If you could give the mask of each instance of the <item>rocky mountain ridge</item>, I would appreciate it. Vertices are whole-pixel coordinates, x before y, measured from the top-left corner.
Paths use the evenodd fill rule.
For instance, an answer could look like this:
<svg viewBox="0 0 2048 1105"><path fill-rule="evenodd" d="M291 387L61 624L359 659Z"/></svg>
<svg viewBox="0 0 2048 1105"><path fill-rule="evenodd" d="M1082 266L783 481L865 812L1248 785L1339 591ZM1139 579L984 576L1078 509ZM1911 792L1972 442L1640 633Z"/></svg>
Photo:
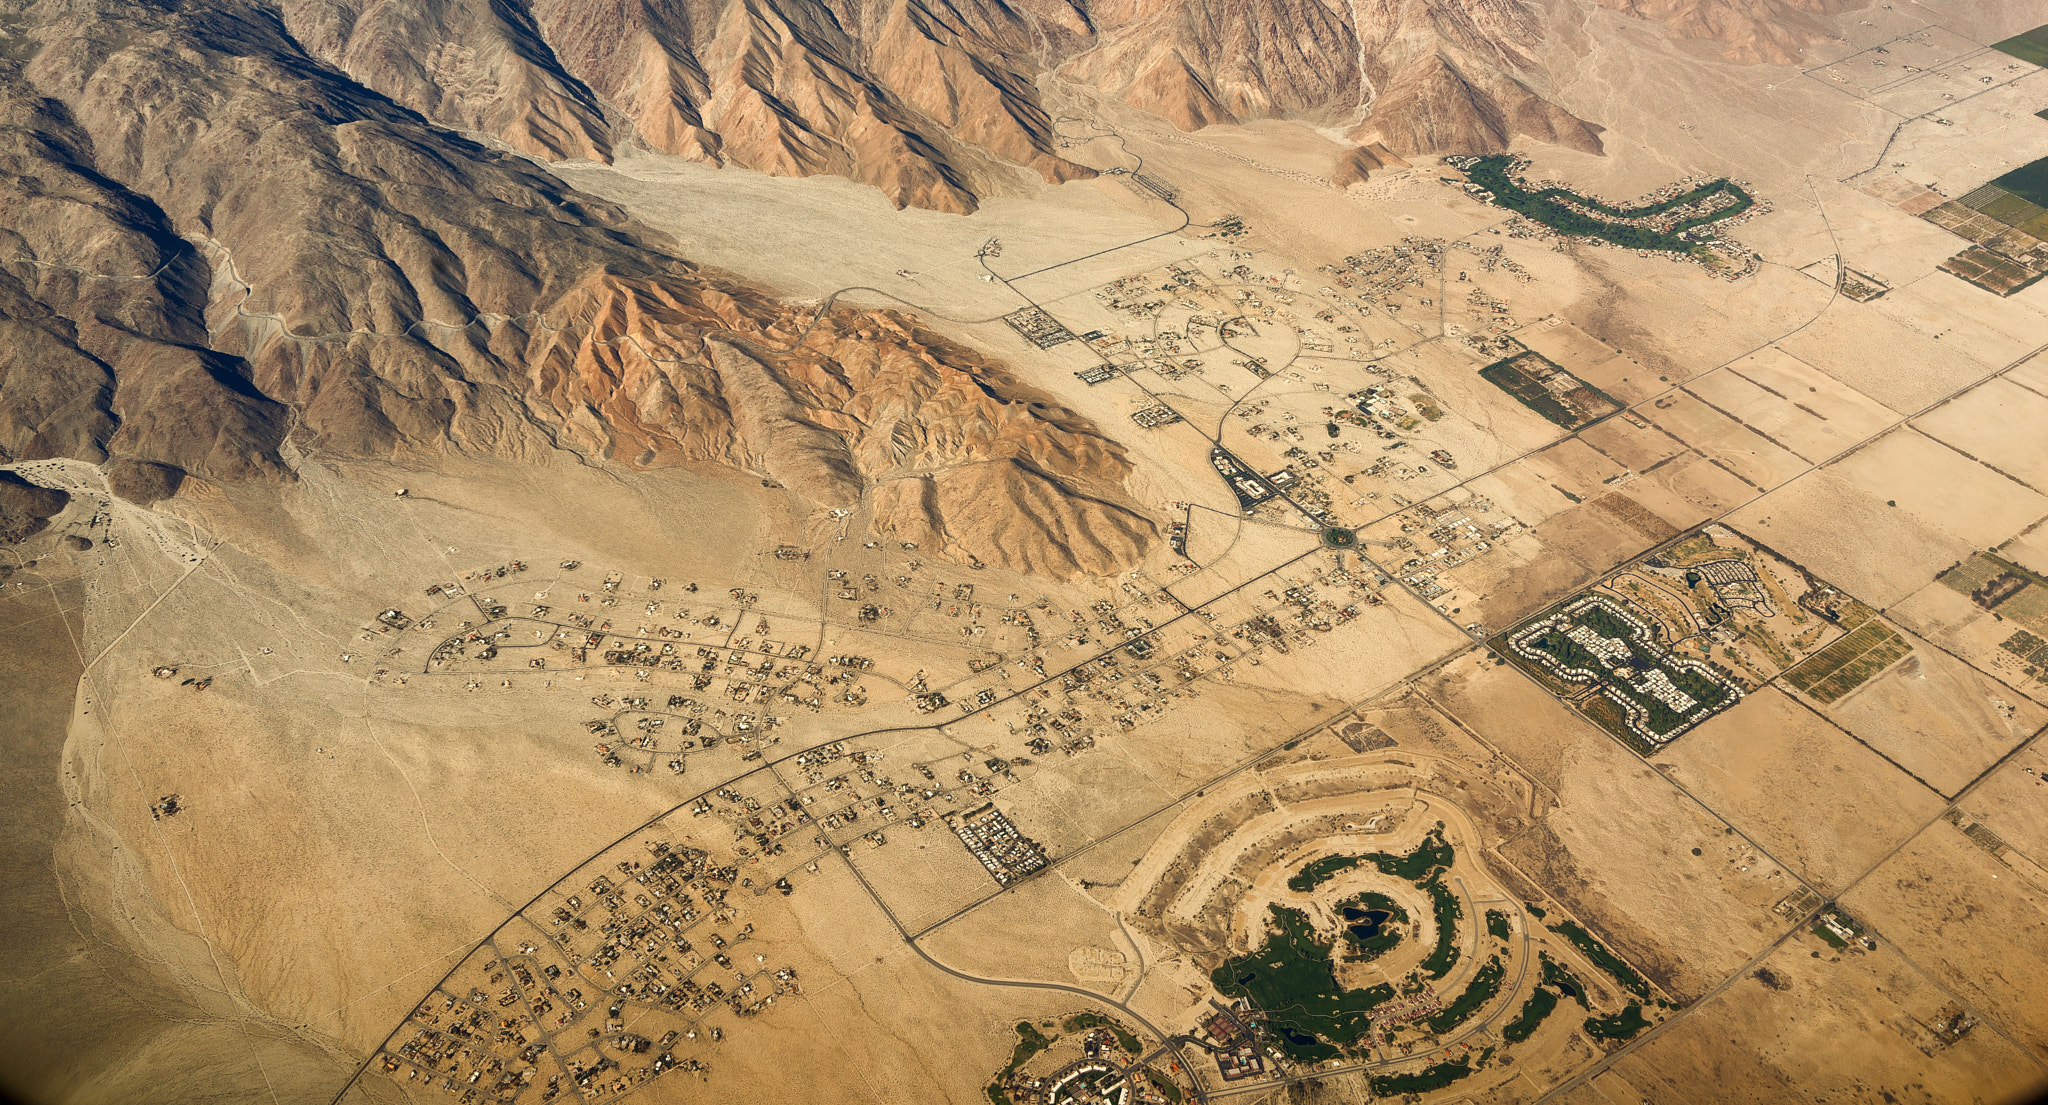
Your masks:
<svg viewBox="0 0 2048 1105"><path fill-rule="evenodd" d="M937 494L880 502L876 528L912 530L985 561L1064 576L1115 570L1149 548L1155 529L1121 491L1129 466L1115 442L979 356L891 312L803 308L673 256L659 237L519 158L464 139L306 55L277 19L229 0L159 7L119 0L85 0L36 10L0 79L0 328L12 339L0 353L0 460L68 456L111 465L116 484L144 498L170 493L185 474L217 482L291 479L281 444L329 457L423 457L454 449L523 460L559 450L639 468L711 463L777 480L818 507L849 507L873 485L908 477L931 482ZM947 524L981 482L1021 483L1037 501L996 527Z"/></svg>
<svg viewBox="0 0 2048 1105"><path fill-rule="evenodd" d="M1040 80L1049 73L1159 115L1181 129L1278 117L1349 127L1360 143L1381 142L1398 155L1498 152L1519 136L1598 153L1600 128L1547 99L1539 52L1545 36L1538 10L1520 0L604 0L374 0L286 0L280 14L287 32L312 56L439 124L486 135L534 157L608 159L624 144L782 175L838 174L877 187L898 205L969 213L1021 165L1049 183L1093 176L1093 170L1062 157ZM1720 41L1730 61L1783 61L1822 30L1815 16L1843 0L1599 0L1626 15L1667 23L1675 36Z"/></svg>

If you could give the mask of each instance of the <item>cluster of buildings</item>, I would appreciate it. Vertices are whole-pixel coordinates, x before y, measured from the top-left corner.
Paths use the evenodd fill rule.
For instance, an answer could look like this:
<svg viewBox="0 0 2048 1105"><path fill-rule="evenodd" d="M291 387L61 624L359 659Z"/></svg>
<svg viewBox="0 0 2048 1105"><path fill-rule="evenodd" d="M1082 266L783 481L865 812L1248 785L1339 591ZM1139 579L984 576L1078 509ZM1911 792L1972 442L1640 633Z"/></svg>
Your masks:
<svg viewBox="0 0 2048 1105"><path fill-rule="evenodd" d="M1688 176L1654 191L1627 207L1619 207L1555 181L1515 181L1515 186L1588 220L1682 238L1697 247L1689 252L1655 249L1631 249L1639 256L1698 261L1714 274L1730 280L1753 274L1762 264L1759 256L1720 237L1718 233L1771 210L1767 202L1754 196L1749 182ZM1567 234L1520 214L1509 236L1554 241L1560 250L1567 239L1603 243L1597 236ZM1459 188L1483 202L1497 203L1497 197L1479 184L1448 176L1439 178L1446 184ZM1467 173L1484 159L1462 155L1444 158L1444 164ZM1510 181L1529 166L1527 159L1516 158L1503 170Z"/></svg>
<svg viewBox="0 0 2048 1105"><path fill-rule="evenodd" d="M1148 429L1171 424L1181 421L1181 416L1172 408L1162 403L1145 407L1133 413L1131 417L1138 426Z"/></svg>
<svg viewBox="0 0 2048 1105"><path fill-rule="evenodd" d="M622 845L599 874L558 889L526 912L530 927L492 936L414 1010L377 1056L378 1066L395 1081L439 1088L466 1105L488 1101L582 1099L627 1094L670 1072L706 1073L702 1059L675 1051L722 1040L727 1019L762 1015L780 998L803 993L795 967L767 965L767 956L741 954L754 932L728 893L748 883L737 865L722 865L707 851L653 838L642 853ZM734 793L719 798L750 801Z"/></svg>
<svg viewBox="0 0 2048 1105"><path fill-rule="evenodd" d="M1740 688L1704 661L1673 655L1655 644L1650 625L1618 600L1602 594L1585 594L1511 632L1506 639L1508 650L1562 682L1605 686L1605 695L1624 711L1629 731L1653 744L1663 744L1742 697ZM1693 685L1710 687L1714 693L1706 701L1678 685L1673 671L1692 677ZM1648 704L1654 702L1671 716L1656 722Z"/></svg>
<svg viewBox="0 0 2048 1105"><path fill-rule="evenodd" d="M1272 479L1258 474L1228 450L1219 445L1211 449L1210 459L1214 468L1236 495L1241 508L1248 513L1259 504L1277 497L1280 491Z"/></svg>
<svg viewBox="0 0 2048 1105"><path fill-rule="evenodd" d="M1267 1068L1266 1058L1255 1029L1239 1016L1251 1013L1249 1004L1240 999L1230 1007L1221 1006L1212 999L1215 1011L1202 1025L1209 1040L1200 1041L1216 1064L1224 1082L1235 1082L1264 1075Z"/></svg>
<svg viewBox="0 0 2048 1105"><path fill-rule="evenodd" d="M1443 239L1409 236L1393 247L1367 250L1357 255L1344 257L1342 266L1324 266L1321 271L1330 274L1342 289L1357 291L1371 300L1383 300L1403 293L1411 287L1427 287L1443 272L1446 250Z"/></svg>
<svg viewBox="0 0 2048 1105"><path fill-rule="evenodd" d="M965 813L947 813L943 818L969 850L999 884L1006 886L1045 867L1048 861L1042 847L1021 833L1011 821L991 802Z"/></svg>
<svg viewBox="0 0 2048 1105"><path fill-rule="evenodd" d="M1034 306L1014 312L1004 317L1004 321L1028 341L1040 349L1049 349L1074 339L1074 335L1063 325L1042 309Z"/></svg>

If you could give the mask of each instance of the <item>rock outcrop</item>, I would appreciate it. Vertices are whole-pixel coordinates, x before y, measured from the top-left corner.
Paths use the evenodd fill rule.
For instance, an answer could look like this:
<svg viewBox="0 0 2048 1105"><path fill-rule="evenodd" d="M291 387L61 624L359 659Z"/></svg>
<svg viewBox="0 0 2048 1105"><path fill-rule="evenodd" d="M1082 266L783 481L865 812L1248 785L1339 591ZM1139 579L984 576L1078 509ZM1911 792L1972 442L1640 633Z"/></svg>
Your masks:
<svg viewBox="0 0 2048 1105"><path fill-rule="evenodd" d="M42 487L32 483L11 472L0 471L0 546L17 544L47 527L48 520L58 514L69 504L70 496L64 491Z"/></svg>
<svg viewBox="0 0 2048 1105"><path fill-rule="evenodd" d="M1506 150L1517 135L1592 153L1602 152L1599 128L1542 99L1516 79L1483 69L1470 76L1448 57L1438 54L1417 60L1397 73L1377 98L1365 118L1348 136L1355 142L1381 144L1398 154L1453 153L1488 153Z"/></svg>
<svg viewBox="0 0 2048 1105"><path fill-rule="evenodd" d="M1367 181L1372 172L1388 169L1408 168L1411 164L1378 142L1348 149L1337 157L1331 176L1332 183L1340 188Z"/></svg>
<svg viewBox="0 0 2048 1105"><path fill-rule="evenodd" d="M1362 143L1382 143L1397 154L1493 152L1518 136L1598 152L1597 129L1540 97L1527 82L1538 78L1534 52L1543 35L1529 10L1513 0L1362 0L1341 6L1303 0L1110 0L1089 9L1099 31L1097 48L1068 63L1062 73L1087 81L1185 129L1272 117L1297 118L1320 124L1356 124L1352 136Z"/></svg>

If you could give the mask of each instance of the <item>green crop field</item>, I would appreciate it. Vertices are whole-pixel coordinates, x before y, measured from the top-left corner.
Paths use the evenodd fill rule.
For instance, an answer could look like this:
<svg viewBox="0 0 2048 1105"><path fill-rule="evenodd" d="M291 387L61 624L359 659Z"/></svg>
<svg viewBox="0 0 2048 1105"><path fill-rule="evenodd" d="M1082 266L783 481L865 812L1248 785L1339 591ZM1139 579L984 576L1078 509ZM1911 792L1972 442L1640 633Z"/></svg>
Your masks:
<svg viewBox="0 0 2048 1105"><path fill-rule="evenodd" d="M2048 207L2048 157L2028 163L1991 181L2009 192L2042 207ZM2041 33L2038 29L2028 34Z"/></svg>
<svg viewBox="0 0 2048 1105"><path fill-rule="evenodd" d="M2048 67L2048 24L1992 44L1992 48L2035 65Z"/></svg>
<svg viewBox="0 0 2048 1105"><path fill-rule="evenodd" d="M1872 620L1817 652L1783 675L1789 684L1824 704L1833 703L1910 652L1912 646L1884 622Z"/></svg>
<svg viewBox="0 0 2048 1105"><path fill-rule="evenodd" d="M1519 402L1552 423L1568 429L1577 429L1577 420L1568 408L1538 383L1530 379L1512 363L1511 359L1487 366L1479 370L1480 376L1509 394Z"/></svg>

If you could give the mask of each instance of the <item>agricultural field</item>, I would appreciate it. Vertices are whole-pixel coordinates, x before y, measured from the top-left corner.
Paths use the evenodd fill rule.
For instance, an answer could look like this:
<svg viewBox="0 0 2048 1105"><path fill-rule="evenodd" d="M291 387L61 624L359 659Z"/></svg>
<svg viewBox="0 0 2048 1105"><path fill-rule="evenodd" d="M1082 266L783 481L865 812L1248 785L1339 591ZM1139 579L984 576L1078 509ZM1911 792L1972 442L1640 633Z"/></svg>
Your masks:
<svg viewBox="0 0 2048 1105"><path fill-rule="evenodd" d="M1578 379L1539 353L1527 351L1494 363L1480 370L1481 376L1548 420L1567 430L1577 430L1620 409L1620 404L1600 390Z"/></svg>
<svg viewBox="0 0 2048 1105"><path fill-rule="evenodd" d="M2038 66L2048 67L2048 26L2042 26L1991 44L1992 48Z"/></svg>
<svg viewBox="0 0 2048 1105"><path fill-rule="evenodd" d="M1795 688L1824 704L1833 703L1912 651L1911 645L1892 628L1877 620L1869 620L1783 674L1785 680Z"/></svg>

